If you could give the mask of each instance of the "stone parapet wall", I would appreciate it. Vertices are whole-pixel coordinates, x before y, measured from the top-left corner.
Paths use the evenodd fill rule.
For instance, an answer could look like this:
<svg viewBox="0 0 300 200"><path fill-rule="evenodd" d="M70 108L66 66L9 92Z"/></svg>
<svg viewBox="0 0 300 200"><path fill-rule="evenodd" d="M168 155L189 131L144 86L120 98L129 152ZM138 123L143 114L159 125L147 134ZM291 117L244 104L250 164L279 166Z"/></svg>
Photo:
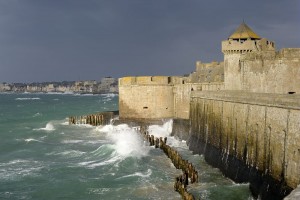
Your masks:
<svg viewBox="0 0 300 200"><path fill-rule="evenodd" d="M217 62L205 63L201 63L199 60L196 64L196 71L190 74L189 77L189 82L192 83L207 83L220 82L224 82L224 62Z"/></svg>
<svg viewBox="0 0 300 200"><path fill-rule="evenodd" d="M119 79L119 86L130 85L167 85L172 84L172 80L170 76L138 76L136 77L124 77Z"/></svg>
<svg viewBox="0 0 300 200"><path fill-rule="evenodd" d="M203 98L224 101L228 101L247 104L263 105L268 106L280 107L284 107L296 109L300 109L300 95L298 94L278 94L258 93L254 93L243 91L229 91L223 90L225 91L196 91L192 92L191 97L192 98Z"/></svg>
<svg viewBox="0 0 300 200"><path fill-rule="evenodd" d="M289 59L294 58L298 59L299 61L300 57L300 48L284 48L282 49L278 52L280 57L283 58Z"/></svg>
<svg viewBox="0 0 300 200"><path fill-rule="evenodd" d="M284 49L272 57L265 58L264 54L250 53L242 57L240 61L240 74L241 88L246 91L264 93L280 93L284 94L291 92L300 93L300 50Z"/></svg>

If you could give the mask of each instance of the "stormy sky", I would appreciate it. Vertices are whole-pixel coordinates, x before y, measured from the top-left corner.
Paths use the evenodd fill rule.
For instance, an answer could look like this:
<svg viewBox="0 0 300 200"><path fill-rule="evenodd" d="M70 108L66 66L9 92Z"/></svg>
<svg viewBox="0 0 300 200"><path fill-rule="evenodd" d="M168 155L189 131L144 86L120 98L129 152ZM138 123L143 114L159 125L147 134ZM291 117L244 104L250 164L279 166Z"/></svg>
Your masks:
<svg viewBox="0 0 300 200"><path fill-rule="evenodd" d="M274 41L278 49L286 47L300 47L300 0L163 0L0 0L0 82L31 82L77 80L98 80L102 77L110 76L115 77L143 75L183 75L193 71L197 60L205 62L220 61L224 58L221 51L221 41L227 38L243 20L259 35Z"/></svg>

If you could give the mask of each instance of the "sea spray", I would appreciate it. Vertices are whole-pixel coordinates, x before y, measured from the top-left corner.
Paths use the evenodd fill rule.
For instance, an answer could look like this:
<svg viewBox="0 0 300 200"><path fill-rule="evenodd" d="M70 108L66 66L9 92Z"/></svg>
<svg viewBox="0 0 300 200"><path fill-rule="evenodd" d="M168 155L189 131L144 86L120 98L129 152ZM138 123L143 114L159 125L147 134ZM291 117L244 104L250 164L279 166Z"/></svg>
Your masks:
<svg viewBox="0 0 300 200"><path fill-rule="evenodd" d="M147 156L149 151L149 147L145 145L145 144L141 137L138 133L134 128L130 128L127 124L120 124L122 125L115 126L111 125L107 125L101 128L97 129L100 132L105 133L107 134L107 138L111 140L113 142L114 146L115 149L118 154L124 157L126 157L130 156L140 158L144 156Z"/></svg>
<svg viewBox="0 0 300 200"><path fill-rule="evenodd" d="M167 121L162 125L153 125L149 126L148 130L150 135L154 135L154 137L166 137L170 136L170 135L172 131L173 120L171 119Z"/></svg>
<svg viewBox="0 0 300 200"><path fill-rule="evenodd" d="M54 126L52 122L48 122L44 128L32 129L35 130L39 130L50 131L54 131L55 130Z"/></svg>

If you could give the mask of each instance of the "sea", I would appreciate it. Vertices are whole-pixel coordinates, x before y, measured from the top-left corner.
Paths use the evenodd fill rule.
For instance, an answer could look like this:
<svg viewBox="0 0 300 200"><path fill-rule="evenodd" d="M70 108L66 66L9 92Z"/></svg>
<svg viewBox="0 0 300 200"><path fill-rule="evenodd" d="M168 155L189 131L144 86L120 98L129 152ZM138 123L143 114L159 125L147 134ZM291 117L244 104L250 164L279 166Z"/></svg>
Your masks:
<svg viewBox="0 0 300 200"><path fill-rule="evenodd" d="M62 94L42 94L0 93L0 199L20 199L25 200L29 199L46 200L54 199L87 200L148 199L177 200L181 199L180 195L174 191L174 178L183 172L174 167L172 163L161 150L149 146L135 127L130 127L126 124L101 126L95 127L88 125L68 125L68 116L77 116L105 111L111 111L118 110L118 95L114 94L92 95ZM176 149L184 158L192 162L199 174L199 182L188 186L190 190L197 199L214 200L247 200L252 199L248 183L238 184L223 176L219 170L208 165L202 155L194 155L188 148L185 141L170 136L172 129L172 120L163 121L163 125L154 125L149 127L149 132L157 136L168 137L167 144Z"/></svg>

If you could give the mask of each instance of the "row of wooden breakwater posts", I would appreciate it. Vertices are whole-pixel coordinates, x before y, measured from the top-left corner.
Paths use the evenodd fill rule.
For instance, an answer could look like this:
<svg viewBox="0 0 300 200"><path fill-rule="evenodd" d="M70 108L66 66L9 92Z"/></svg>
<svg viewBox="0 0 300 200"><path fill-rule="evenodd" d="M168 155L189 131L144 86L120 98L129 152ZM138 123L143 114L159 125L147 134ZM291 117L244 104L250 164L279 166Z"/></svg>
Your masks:
<svg viewBox="0 0 300 200"><path fill-rule="evenodd" d="M140 133L144 136L145 140L149 142L150 146L155 146L155 148L159 148L163 150L163 151L171 160L175 167L182 170L183 174L179 175L180 176L175 177L174 190L178 192L184 200L193 200L195 199L193 195L187 191L187 186L189 183L189 178L191 184L199 182L198 181L198 173L192 163L189 163L188 160L184 160L179 154L178 152L168 145L166 144L167 142L167 137L163 138L162 137L158 138L155 138L154 135L149 135L149 134L145 126L141 126L143 127L140 127Z"/></svg>
<svg viewBox="0 0 300 200"><path fill-rule="evenodd" d="M101 112L99 113L93 114L81 116L70 116L69 119L69 124L88 124L94 126L105 125L110 124L110 122L114 117L114 112Z"/></svg>

